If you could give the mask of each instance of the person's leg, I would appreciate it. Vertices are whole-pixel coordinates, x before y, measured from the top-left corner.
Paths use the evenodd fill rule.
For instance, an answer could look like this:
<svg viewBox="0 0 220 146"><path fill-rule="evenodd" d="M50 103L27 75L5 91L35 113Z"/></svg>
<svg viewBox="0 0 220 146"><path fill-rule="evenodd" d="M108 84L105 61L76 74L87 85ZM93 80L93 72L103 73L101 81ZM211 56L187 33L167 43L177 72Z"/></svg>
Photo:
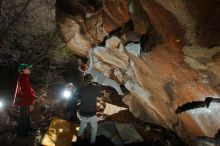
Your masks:
<svg viewBox="0 0 220 146"><path fill-rule="evenodd" d="M77 135L82 138L84 135L84 131L86 127L88 122L88 118L86 117L82 117L81 120L80 127L79 131Z"/></svg>
<svg viewBox="0 0 220 146"><path fill-rule="evenodd" d="M32 125L31 121L31 117L30 106L28 106L27 109L27 130L31 132L35 132L36 130Z"/></svg>
<svg viewBox="0 0 220 146"><path fill-rule="evenodd" d="M73 99L72 99L68 102L67 107L67 119L73 121L77 121L77 100Z"/></svg>
<svg viewBox="0 0 220 146"><path fill-rule="evenodd" d="M19 136L23 136L27 135L27 131L28 119L28 107L26 106L22 107L20 107L19 119L17 133Z"/></svg>
<svg viewBox="0 0 220 146"><path fill-rule="evenodd" d="M96 140L97 130L97 116L96 115L94 116L89 118L89 121L91 125L92 131L91 129L91 134L90 143L94 144Z"/></svg>
<svg viewBox="0 0 220 146"><path fill-rule="evenodd" d="M78 121L77 114L77 101L76 99L73 103L73 111L72 109L73 113L73 119L76 123Z"/></svg>
<svg viewBox="0 0 220 146"><path fill-rule="evenodd" d="M30 114L30 107L28 105L27 110L27 127L26 127L28 131L31 127L31 123Z"/></svg>

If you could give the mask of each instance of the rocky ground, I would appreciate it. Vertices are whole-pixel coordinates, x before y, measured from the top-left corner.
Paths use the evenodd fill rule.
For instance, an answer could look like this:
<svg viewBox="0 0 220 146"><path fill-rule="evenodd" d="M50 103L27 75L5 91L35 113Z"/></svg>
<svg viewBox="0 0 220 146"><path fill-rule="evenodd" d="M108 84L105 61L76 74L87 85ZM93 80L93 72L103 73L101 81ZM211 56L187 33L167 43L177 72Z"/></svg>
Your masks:
<svg viewBox="0 0 220 146"><path fill-rule="evenodd" d="M219 24L220 20L219 11L220 1L190 0L179 1L159 0L45 0L0 0L0 99L13 97L16 80L18 76L17 67L20 63L32 63L34 66L31 78L34 89L43 88L47 91L48 85L74 81L80 78L69 70L78 70L79 61L74 57L89 58L89 51L94 47L94 66L96 70L119 84L114 88L118 89L119 85L124 85L131 94L123 99L132 114L146 122L150 122L171 129L188 144L193 145L190 140L195 137L207 140L219 137L220 122L219 118L220 82L220 33ZM41 103L33 112L33 123L45 131L52 116L64 117L64 108L59 105L66 105L60 102L60 99L54 99L55 95L45 96L46 101L40 102L48 102L48 107ZM15 128L18 110L7 106L6 111L1 112L0 131L3 135L0 141L13 141L16 135L9 136ZM115 106L106 105L106 111L115 114L109 115L103 111L104 105L100 105L99 120L114 119L129 122L135 121L128 111L114 113ZM68 75L77 78L72 80L63 78ZM148 126L145 122L141 130ZM109 102L117 105L121 102Z"/></svg>
<svg viewBox="0 0 220 146"><path fill-rule="evenodd" d="M4 129L1 125L1 129L0 136L0 145L9 146L20 145L31 146L36 145L40 145L40 141L43 136L47 130L51 121L52 117L54 116L65 119L65 106L67 101L58 100L54 100L46 99L42 97L42 98L38 100L32 113L32 117L33 125L38 128L38 132L32 133L28 138L20 138L16 136L16 126L17 122L16 122L18 111L15 107L9 107L13 115L8 114L9 109L7 109L7 112L1 111L2 116L1 117L1 124L2 126L4 122ZM143 122L133 116L129 111L126 105L122 102L120 98L111 98L110 96L102 95L104 97L98 98L97 107L97 112L99 123L107 121L111 121L123 123L132 123L139 133L143 138L145 143L151 145L159 145L163 146L170 145L179 145L183 144L173 133L159 126L148 123ZM3 121L7 121L6 123Z"/></svg>

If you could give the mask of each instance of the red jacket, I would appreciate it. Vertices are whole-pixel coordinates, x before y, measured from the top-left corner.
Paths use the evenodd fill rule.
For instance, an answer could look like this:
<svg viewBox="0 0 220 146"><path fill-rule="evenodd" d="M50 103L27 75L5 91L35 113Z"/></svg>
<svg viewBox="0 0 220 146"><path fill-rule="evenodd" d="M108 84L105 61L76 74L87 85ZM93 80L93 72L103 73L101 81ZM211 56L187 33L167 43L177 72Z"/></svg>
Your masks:
<svg viewBox="0 0 220 146"><path fill-rule="evenodd" d="M30 82L29 75L27 74L22 73L19 77L17 81L17 85L16 88L14 100L14 105L21 106L26 106L33 105L36 93L35 92L32 87L31 83Z"/></svg>

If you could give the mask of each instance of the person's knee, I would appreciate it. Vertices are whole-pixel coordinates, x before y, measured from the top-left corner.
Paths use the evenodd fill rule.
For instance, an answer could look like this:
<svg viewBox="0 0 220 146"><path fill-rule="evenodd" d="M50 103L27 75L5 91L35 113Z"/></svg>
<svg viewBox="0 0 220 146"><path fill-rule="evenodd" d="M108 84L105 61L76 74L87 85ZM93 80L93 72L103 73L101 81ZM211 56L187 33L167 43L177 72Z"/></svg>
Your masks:
<svg viewBox="0 0 220 146"><path fill-rule="evenodd" d="M91 127L93 129L97 129L97 124L92 124Z"/></svg>

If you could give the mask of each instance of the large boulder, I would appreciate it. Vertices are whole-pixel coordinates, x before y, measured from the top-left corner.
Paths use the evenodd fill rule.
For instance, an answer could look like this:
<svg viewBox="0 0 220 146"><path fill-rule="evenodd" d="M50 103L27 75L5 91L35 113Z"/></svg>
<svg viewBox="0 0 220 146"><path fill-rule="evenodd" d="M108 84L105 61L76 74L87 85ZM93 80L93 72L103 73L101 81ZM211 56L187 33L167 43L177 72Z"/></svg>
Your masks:
<svg viewBox="0 0 220 146"><path fill-rule="evenodd" d="M94 50L94 55L99 59L109 64L111 64L121 69L126 69L126 68L128 65L128 61L129 59L126 53L122 52L117 49L113 49L101 47L96 47Z"/></svg>
<svg viewBox="0 0 220 146"><path fill-rule="evenodd" d="M150 26L149 21L147 15L144 10L139 0L132 0L129 5L129 12L130 10L132 21L133 19L134 31L136 32L140 35L143 35L148 32L148 30Z"/></svg>
<svg viewBox="0 0 220 146"><path fill-rule="evenodd" d="M130 111L137 117L145 121L152 122L163 126L175 132L186 141L191 140L191 137L199 136L214 137L220 127L219 122L215 115L218 115L217 111L220 107L217 102L220 98L219 81L220 77L219 70L219 47L203 48L199 46L210 46L219 45L219 39L218 34L207 30L213 28L218 31L218 25L214 21L218 22L220 17L215 12L219 6L217 0L210 2L205 2L206 6L204 9L198 0L177 1L147 0L132 1L112 0L105 0L102 5L91 17L76 16L72 15L69 18L63 17L75 25L65 25L65 21L61 22L62 33L73 42L69 47L76 54L83 56L88 56L88 52L93 46L95 60L94 65L95 69L105 77L109 78L125 85L131 94L125 97L124 101L128 106ZM151 44L151 38L155 39L153 48L149 48L147 51L142 47ZM209 16L210 23L203 22ZM203 10L207 10L210 15L206 15ZM139 40L142 34L144 39L144 41ZM120 89L118 83L116 88ZM88 23L91 26L87 27ZM67 39L67 44L70 43ZM127 28L129 23L129 29Z"/></svg>
<svg viewBox="0 0 220 146"><path fill-rule="evenodd" d="M219 40L220 38L218 33L214 32L219 31L218 22L220 22L220 19L218 11L220 3L218 0L214 0L210 2L203 0L204 1L195 0L177 1L151 0L145 1L147 0L140 0L142 6L147 13L152 24L156 30L161 36L163 40L170 41L170 43L176 43L175 41L178 40L177 43L182 43L184 42L187 44L193 44L211 47L211 46L215 46L219 45Z"/></svg>
<svg viewBox="0 0 220 146"><path fill-rule="evenodd" d="M61 29L65 38L65 39L67 43L67 47L69 47L73 53L74 53L81 56L88 56L89 50L91 47L91 45L89 41L87 36L80 33L81 27L79 23L78 23L74 20L69 18L65 18L61 24Z"/></svg>
<svg viewBox="0 0 220 146"><path fill-rule="evenodd" d="M113 22L114 23L115 23L117 27L120 27L121 26L130 20L130 15L128 7L129 3L129 1L127 0L119 0L113 1L105 0L103 5L103 9L106 14L110 17Z"/></svg>

